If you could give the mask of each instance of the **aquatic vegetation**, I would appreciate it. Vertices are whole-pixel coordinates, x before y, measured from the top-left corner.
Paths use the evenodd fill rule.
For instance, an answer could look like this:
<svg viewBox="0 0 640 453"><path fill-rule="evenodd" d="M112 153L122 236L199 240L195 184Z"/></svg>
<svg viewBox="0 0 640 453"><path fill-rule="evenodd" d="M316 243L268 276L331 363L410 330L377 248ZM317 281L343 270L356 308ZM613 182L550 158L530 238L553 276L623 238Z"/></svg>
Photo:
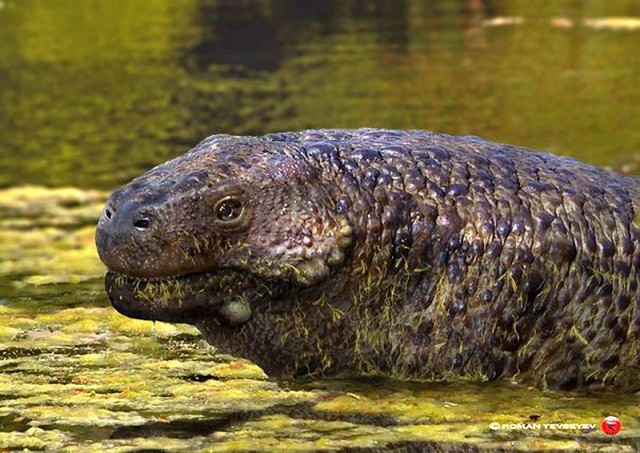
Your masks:
<svg viewBox="0 0 640 453"><path fill-rule="evenodd" d="M42 187L26 186L0 190L0 275L11 275L13 286L52 284L50 283L76 283L100 277L104 274L104 266L100 263L94 246L95 220L101 211L107 194L99 191L85 191L71 188L61 189L47 189Z"/></svg>

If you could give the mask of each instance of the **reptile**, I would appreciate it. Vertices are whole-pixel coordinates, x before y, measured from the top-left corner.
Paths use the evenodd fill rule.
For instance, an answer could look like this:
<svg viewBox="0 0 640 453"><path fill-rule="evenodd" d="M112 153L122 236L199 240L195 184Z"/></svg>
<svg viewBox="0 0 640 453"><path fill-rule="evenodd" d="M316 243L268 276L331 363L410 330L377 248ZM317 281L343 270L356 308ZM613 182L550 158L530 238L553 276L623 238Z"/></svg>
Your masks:
<svg viewBox="0 0 640 453"><path fill-rule="evenodd" d="M640 209L640 182L632 177L618 174L567 158L469 136L453 136L418 130L385 130L367 128L272 133L260 137L211 135L185 154L156 167L112 193L97 227L96 242L100 257L109 269L104 281L114 309L132 318L194 324L217 350L251 360L275 378L311 375L379 375L408 380L508 380L562 390L607 385L622 389L638 388L638 343L640 336L640 231L636 220Z"/></svg>

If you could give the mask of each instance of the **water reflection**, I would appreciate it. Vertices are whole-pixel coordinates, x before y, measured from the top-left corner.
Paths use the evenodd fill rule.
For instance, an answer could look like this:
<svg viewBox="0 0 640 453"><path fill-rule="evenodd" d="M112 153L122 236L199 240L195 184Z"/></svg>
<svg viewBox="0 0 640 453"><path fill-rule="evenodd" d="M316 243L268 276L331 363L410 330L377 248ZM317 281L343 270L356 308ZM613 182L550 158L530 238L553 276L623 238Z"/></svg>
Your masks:
<svg viewBox="0 0 640 453"><path fill-rule="evenodd" d="M194 64L199 71L213 65L229 66L235 70L228 75L233 76L240 76L245 75L247 70L273 72L281 66L283 55L283 41L279 39L278 31L273 22L268 20L259 0L243 2L227 1L209 2L201 4L198 9L199 25L203 32L201 40L193 49L188 52L188 62Z"/></svg>
<svg viewBox="0 0 640 453"><path fill-rule="evenodd" d="M0 187L33 182L48 185L112 188L149 167L182 152L203 137L218 132L249 134L314 127L359 127L425 128L454 133L468 133L568 154L602 165L628 161L640 148L640 89L637 83L640 61L636 58L640 32L629 26L640 13L636 2L550 2L461 0L419 1L303 1L159 0L131 3L123 0L87 5L68 1L8 2L0 12L0 167Z"/></svg>

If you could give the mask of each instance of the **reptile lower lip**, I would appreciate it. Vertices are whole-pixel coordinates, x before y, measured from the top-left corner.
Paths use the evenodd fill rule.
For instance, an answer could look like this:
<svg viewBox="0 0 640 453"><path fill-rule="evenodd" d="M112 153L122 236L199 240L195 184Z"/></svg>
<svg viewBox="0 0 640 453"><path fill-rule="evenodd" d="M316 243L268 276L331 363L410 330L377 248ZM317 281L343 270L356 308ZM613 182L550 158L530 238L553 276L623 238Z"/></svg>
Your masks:
<svg viewBox="0 0 640 453"><path fill-rule="evenodd" d="M134 318L159 321L193 323L197 320L217 312L226 301L235 299L236 292L242 293L246 288L253 288L255 284L255 279L245 274L230 270L218 272L191 274L163 279L142 279L130 277L111 271L105 276L105 287L114 308L124 315Z"/></svg>

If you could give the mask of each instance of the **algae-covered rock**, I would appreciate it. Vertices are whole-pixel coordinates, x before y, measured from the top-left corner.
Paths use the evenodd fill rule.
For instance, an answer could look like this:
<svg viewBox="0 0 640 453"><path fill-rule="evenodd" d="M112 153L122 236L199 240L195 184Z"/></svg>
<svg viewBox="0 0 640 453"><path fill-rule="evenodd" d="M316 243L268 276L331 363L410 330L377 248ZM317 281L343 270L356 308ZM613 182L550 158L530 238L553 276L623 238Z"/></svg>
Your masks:
<svg viewBox="0 0 640 453"><path fill-rule="evenodd" d="M28 451L37 450L43 450L48 451L59 450L66 442L69 438L68 434L58 430L45 430L33 427L23 432L0 432L0 449L13 450L18 450L23 449Z"/></svg>
<svg viewBox="0 0 640 453"><path fill-rule="evenodd" d="M93 223L101 211L106 194L99 191L86 191L72 188L60 189L27 186L0 190L0 274L19 276L13 278L12 284L19 287L26 285L41 285L57 283L76 283L100 277L104 274L104 269L93 246L94 236Z"/></svg>

